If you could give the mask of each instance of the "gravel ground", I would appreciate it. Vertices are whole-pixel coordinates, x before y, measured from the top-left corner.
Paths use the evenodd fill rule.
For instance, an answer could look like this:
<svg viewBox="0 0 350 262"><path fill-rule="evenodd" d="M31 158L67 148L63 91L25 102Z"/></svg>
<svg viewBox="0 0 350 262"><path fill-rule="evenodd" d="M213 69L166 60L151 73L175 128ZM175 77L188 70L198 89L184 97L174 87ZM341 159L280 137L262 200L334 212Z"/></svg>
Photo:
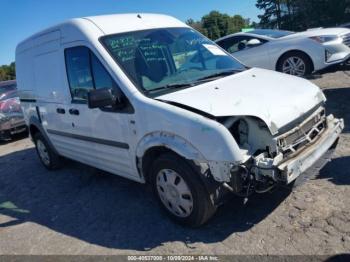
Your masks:
<svg viewBox="0 0 350 262"><path fill-rule="evenodd" d="M344 131L333 158L320 172L314 171L315 178L308 181L291 192L286 189L279 189L267 194L252 197L245 207L241 199L235 198L220 208L216 216L206 225L199 229L190 229L179 226L170 222L157 206L149 191L139 184L114 176L102 173L93 169L71 161L67 161L64 169L53 172L46 171L39 162L31 141L26 138L0 145L0 254L89 254L93 255L132 254L139 252L145 254L214 254L218 255L235 254L279 254L283 255L308 254L324 254L329 255L350 252L350 130L348 126ZM350 73L338 72L312 80L323 88L328 99L328 111L350 123Z"/></svg>

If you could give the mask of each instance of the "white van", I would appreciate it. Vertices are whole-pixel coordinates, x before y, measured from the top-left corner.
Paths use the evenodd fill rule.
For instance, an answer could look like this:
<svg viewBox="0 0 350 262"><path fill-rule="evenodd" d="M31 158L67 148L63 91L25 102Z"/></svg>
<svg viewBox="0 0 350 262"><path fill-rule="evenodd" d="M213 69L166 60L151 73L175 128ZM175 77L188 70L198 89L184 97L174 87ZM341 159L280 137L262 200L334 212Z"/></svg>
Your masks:
<svg viewBox="0 0 350 262"><path fill-rule="evenodd" d="M257 68L247 68L215 44L185 24L169 16L149 14L124 14L81 18L68 21L34 35L19 44L16 51L17 79L26 122L40 159L47 169L59 168L60 157L66 157L138 182L150 184L168 214L180 223L198 226L207 221L214 213L224 196L228 191L245 198L254 193L266 192L278 185L290 184L323 155L335 144L344 126L343 120L326 115L324 107L325 97L318 87L303 79Z"/></svg>

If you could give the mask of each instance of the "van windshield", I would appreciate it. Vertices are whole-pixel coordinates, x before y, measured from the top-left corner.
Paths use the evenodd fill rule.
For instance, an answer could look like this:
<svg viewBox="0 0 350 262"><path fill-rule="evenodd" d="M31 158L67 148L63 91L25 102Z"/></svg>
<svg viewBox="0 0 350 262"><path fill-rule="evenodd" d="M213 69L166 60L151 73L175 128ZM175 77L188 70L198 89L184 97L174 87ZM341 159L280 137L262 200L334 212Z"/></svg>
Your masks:
<svg viewBox="0 0 350 262"><path fill-rule="evenodd" d="M157 94L160 92L171 92L177 89L190 87L205 81L209 81L238 72L245 70L245 67L211 41L190 28L162 28L124 33L107 36L102 39L103 43L118 64L141 91L146 94Z"/></svg>

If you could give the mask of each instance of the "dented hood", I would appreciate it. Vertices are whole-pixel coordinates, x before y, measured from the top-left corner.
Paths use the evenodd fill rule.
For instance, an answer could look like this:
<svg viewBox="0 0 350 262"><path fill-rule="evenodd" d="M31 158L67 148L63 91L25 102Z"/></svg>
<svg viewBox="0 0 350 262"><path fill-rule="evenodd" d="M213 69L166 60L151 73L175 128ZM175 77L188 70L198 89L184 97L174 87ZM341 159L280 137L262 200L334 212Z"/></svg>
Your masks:
<svg viewBox="0 0 350 262"><path fill-rule="evenodd" d="M278 130L309 111L321 102L325 101L325 97L318 87L310 82L304 79L263 69L254 68L249 70L190 88L157 97L157 99L184 105L207 113L216 117L233 116L252 116L257 117L264 121L268 126L272 134L276 134Z"/></svg>

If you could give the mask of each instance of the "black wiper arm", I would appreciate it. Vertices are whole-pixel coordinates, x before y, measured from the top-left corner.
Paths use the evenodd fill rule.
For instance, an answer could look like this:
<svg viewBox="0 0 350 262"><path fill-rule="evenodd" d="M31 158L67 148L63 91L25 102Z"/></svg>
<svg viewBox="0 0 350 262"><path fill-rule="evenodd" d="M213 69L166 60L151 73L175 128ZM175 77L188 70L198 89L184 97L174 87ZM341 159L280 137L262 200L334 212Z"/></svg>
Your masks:
<svg viewBox="0 0 350 262"><path fill-rule="evenodd" d="M200 82L208 80L215 79L221 77L227 76L240 72L242 72L242 70L234 69L235 70L230 70L222 72L221 72L211 75L198 79L196 82Z"/></svg>
<svg viewBox="0 0 350 262"><path fill-rule="evenodd" d="M221 72L211 75L198 79L193 82L189 83L178 83L170 84L145 91L148 93L151 93L162 90L173 89L177 89L191 87L195 86L201 83L202 82L209 81L223 76L227 76L240 72L244 71L243 70L233 69L234 70L230 70L222 72Z"/></svg>
<svg viewBox="0 0 350 262"><path fill-rule="evenodd" d="M191 87L194 85L191 83L176 83L174 84L170 84L163 86L155 88L156 89L147 90L147 93L151 93L157 91L169 89L175 89L182 88Z"/></svg>

